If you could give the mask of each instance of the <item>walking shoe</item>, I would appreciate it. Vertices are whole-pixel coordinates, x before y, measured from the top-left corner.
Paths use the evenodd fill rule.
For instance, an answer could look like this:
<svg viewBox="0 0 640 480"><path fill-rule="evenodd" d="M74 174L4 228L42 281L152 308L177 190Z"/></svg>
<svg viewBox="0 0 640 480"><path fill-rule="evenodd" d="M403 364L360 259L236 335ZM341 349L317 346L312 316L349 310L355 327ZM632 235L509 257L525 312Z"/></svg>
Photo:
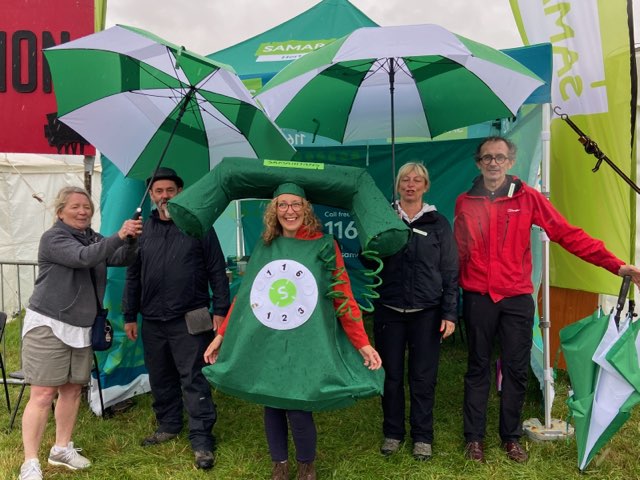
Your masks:
<svg viewBox="0 0 640 480"><path fill-rule="evenodd" d="M506 452L508 458L516 462L521 463L525 463L529 457L521 445L517 440L513 441L508 441L503 443L503 447Z"/></svg>
<svg viewBox="0 0 640 480"><path fill-rule="evenodd" d="M467 442L465 449L465 457L470 460L482 463L484 462L484 448L482 442L478 441Z"/></svg>
<svg viewBox="0 0 640 480"><path fill-rule="evenodd" d="M198 450L200 451L195 451L195 464L198 469L202 469L207 470L212 468L214 464L214 457L212 452L210 451Z"/></svg>
<svg viewBox="0 0 640 480"><path fill-rule="evenodd" d="M419 461L426 461L431 459L432 455L432 448L431 444L423 442L415 442L413 448L412 454L415 459Z"/></svg>
<svg viewBox="0 0 640 480"><path fill-rule="evenodd" d="M384 440L380 450L381 453L386 456L390 455L398 451L400 444L400 440L388 438L384 438Z"/></svg>
<svg viewBox="0 0 640 480"><path fill-rule="evenodd" d="M174 433L162 432L155 431L151 436L145 438L141 443L143 447L151 446L163 443L171 440L177 437L178 434Z"/></svg>
<svg viewBox="0 0 640 480"><path fill-rule="evenodd" d="M67 447L59 447L55 445L51 448L48 460L49 465L64 466L72 470L84 469L90 466L91 462L85 457L80 454L81 448L75 448L73 442L69 442Z"/></svg>
<svg viewBox="0 0 640 480"><path fill-rule="evenodd" d="M39 462L37 458L25 461L22 465L20 470L20 474L17 480L42 480L43 477Z"/></svg>
<svg viewBox="0 0 640 480"><path fill-rule="evenodd" d="M289 480L289 464L287 460L282 462L273 462L273 467L271 476L271 480Z"/></svg>
<svg viewBox="0 0 640 480"><path fill-rule="evenodd" d="M298 468L297 476L297 480L316 480L316 473L314 463L312 462L309 463L297 462Z"/></svg>

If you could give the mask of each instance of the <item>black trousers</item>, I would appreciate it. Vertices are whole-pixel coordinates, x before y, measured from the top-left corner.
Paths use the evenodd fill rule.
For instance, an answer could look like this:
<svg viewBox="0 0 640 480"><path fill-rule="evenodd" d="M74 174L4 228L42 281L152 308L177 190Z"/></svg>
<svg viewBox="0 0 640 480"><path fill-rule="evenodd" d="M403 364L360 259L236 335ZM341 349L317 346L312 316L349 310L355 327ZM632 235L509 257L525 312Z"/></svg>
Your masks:
<svg viewBox="0 0 640 480"><path fill-rule="evenodd" d="M463 291L463 311L468 343L468 366L464 381L464 405L463 409L464 435L467 442L483 440L485 435L487 406L491 380L491 368L492 352L496 338L499 342L502 374L502 388L500 402L499 433L502 441L516 440L522 436L521 415L526 391L531 348L534 311L534 301L530 294L505 298L495 304L489 296L473 292Z"/></svg>
<svg viewBox="0 0 640 480"><path fill-rule="evenodd" d="M426 309L412 313L401 313L383 306L377 306L374 319L374 336L376 348L380 355L385 372L384 392L382 398L383 420L383 433L386 438L403 440L405 435L405 351L408 350L408 378L410 397L410 411L409 420L413 442L433 443L433 411L441 335L440 331L441 317L439 308Z"/></svg>
<svg viewBox="0 0 640 480"><path fill-rule="evenodd" d="M163 322L143 320L142 329L145 365L148 371L152 395L154 399L153 407L160 432L177 433L181 431L183 424L183 406L188 413L189 439L193 450L202 450L211 451L214 446L212 429L217 417L210 386L201 370L205 366L203 354L213 337L213 332L196 335L189 334L184 319L179 319Z"/></svg>

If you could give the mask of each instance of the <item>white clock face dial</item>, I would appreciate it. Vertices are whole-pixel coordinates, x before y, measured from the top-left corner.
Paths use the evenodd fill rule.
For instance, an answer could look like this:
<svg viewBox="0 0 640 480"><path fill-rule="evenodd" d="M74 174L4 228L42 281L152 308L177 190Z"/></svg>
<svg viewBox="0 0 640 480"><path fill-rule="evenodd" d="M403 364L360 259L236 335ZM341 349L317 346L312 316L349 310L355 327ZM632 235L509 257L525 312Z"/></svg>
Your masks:
<svg viewBox="0 0 640 480"><path fill-rule="evenodd" d="M311 272L303 265L297 261L285 259L268 262L258 273L252 285L250 296L251 307L254 314L259 321L267 327L279 330L288 330L296 328L303 324L309 319L317 304L318 294L317 284Z"/></svg>

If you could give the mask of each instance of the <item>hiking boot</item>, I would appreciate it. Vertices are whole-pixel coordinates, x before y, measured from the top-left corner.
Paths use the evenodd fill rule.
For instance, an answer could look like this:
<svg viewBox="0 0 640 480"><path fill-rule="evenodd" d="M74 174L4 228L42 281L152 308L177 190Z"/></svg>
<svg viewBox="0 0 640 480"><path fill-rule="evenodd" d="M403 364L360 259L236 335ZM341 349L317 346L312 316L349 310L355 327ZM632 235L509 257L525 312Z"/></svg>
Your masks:
<svg viewBox="0 0 640 480"><path fill-rule="evenodd" d="M521 445L517 440L512 441L508 441L503 443L503 447L506 452L508 458L518 463L525 463L529 457Z"/></svg>
<svg viewBox="0 0 640 480"><path fill-rule="evenodd" d="M287 460L282 462L273 462L273 467L271 476L271 480L289 480L289 464Z"/></svg>
<svg viewBox="0 0 640 480"><path fill-rule="evenodd" d="M412 454L414 458L419 461L426 461L432 459L432 448L431 444L423 442L415 442L413 448Z"/></svg>
<svg viewBox="0 0 640 480"><path fill-rule="evenodd" d="M389 438L384 438L384 440L380 450L381 453L386 456L390 455L398 451L400 444L400 440Z"/></svg>
<svg viewBox="0 0 640 480"><path fill-rule="evenodd" d="M473 441L467 443L465 449L465 457L470 460L482 463L485 461L484 456L484 450L483 443L479 441Z"/></svg>
<svg viewBox="0 0 640 480"><path fill-rule="evenodd" d="M22 465L20 470L20 474L17 480L42 480L43 477L38 458L25 461Z"/></svg>
<svg viewBox="0 0 640 480"><path fill-rule="evenodd" d="M214 464L214 457L212 452L210 451L198 450L200 451L195 451L195 464L198 469L202 469L207 470L212 468Z"/></svg>
<svg viewBox="0 0 640 480"><path fill-rule="evenodd" d="M297 465L298 465L297 480L316 480L316 474L315 467L313 462L308 463L298 462Z"/></svg>
<svg viewBox="0 0 640 480"><path fill-rule="evenodd" d="M140 444L144 447L156 445L169 441L177 437L178 433L160 432L156 431L150 436L144 439Z"/></svg>
<svg viewBox="0 0 640 480"><path fill-rule="evenodd" d="M81 448L75 448L73 442L69 442L67 447L59 447L55 445L51 448L48 460L49 465L63 466L69 469L74 470L84 469L89 467L91 463L88 459L80 454Z"/></svg>

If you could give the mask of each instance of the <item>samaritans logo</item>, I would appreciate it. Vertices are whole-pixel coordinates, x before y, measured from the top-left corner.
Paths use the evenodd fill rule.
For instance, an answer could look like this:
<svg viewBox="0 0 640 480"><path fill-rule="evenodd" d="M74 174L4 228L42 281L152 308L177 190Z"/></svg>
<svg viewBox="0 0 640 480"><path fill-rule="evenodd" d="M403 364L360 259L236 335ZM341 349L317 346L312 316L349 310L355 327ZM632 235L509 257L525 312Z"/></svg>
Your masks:
<svg viewBox="0 0 640 480"><path fill-rule="evenodd" d="M309 40L305 41L293 40L282 42L270 42L260 44L256 53L256 62L285 61L294 60L301 57L306 54L318 49L335 40L336 39L324 39L322 40Z"/></svg>
<svg viewBox="0 0 640 480"><path fill-rule="evenodd" d="M259 271L252 285L250 295L251 308L256 318L267 327L279 330L288 330L296 328L305 323L310 317L316 307L318 296L317 284L309 269L297 261L286 259L280 259L268 263Z"/></svg>
<svg viewBox="0 0 640 480"><path fill-rule="evenodd" d="M287 279L279 279L272 283L269 292L269 298L273 304L279 307L286 307L295 301L297 289L294 283Z"/></svg>

